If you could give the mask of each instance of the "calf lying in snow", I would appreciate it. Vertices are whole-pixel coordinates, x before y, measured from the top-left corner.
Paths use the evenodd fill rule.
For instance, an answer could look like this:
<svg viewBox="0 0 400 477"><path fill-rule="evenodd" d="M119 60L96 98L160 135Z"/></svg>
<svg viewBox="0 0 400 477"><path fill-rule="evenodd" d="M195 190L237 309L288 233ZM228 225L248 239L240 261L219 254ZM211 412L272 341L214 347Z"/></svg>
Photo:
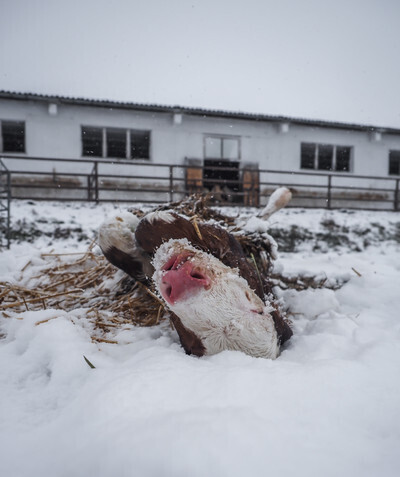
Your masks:
<svg viewBox="0 0 400 477"><path fill-rule="evenodd" d="M282 316L271 295L271 288L268 280L263 280L257 270L247 259L240 244L231 233L216 225L199 223L195 225L189 220L173 211L152 211L141 219L128 212L103 223L99 232L99 244L104 254L109 261L140 282L148 284L151 279L172 313L171 317L185 351L198 356L214 354L226 349L239 350L256 357L276 358L279 354L281 344L292 336L292 330ZM282 188L274 192L265 208L258 216L266 218L287 204L291 197L290 190Z"/></svg>

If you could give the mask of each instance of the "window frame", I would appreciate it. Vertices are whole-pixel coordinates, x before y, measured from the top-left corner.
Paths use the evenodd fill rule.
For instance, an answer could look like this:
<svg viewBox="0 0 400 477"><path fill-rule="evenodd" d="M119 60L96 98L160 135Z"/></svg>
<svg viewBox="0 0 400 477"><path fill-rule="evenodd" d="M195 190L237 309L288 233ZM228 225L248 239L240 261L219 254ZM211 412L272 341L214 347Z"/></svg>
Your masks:
<svg viewBox="0 0 400 477"><path fill-rule="evenodd" d="M26 139L26 121L22 120L14 120L2 119L4 120L0 120L0 152L4 154L27 154ZM23 129L23 150L17 151L8 151L4 150L3 125L8 123L9 124L15 124L22 125Z"/></svg>
<svg viewBox="0 0 400 477"><path fill-rule="evenodd" d="M232 135L210 134L204 134L203 139L203 155L204 159L216 160L235 161L241 161L241 136ZM233 140L237 141L237 151L238 153L236 158L224 157L224 140L228 141L229 140ZM207 156L207 139L212 139L216 140L217 139L221 141L220 148L220 157L212 156Z"/></svg>
<svg viewBox="0 0 400 477"><path fill-rule="evenodd" d="M151 161L151 152L152 146L151 142L152 132L148 129L138 129L113 126L94 126L85 124L81 124L81 157L84 158L89 157L113 160L143 161ZM92 129L101 131L101 155L84 154L84 150L83 133L84 129ZM107 155L109 147L108 142L108 131L119 131L125 133L125 153L124 157L112 156ZM144 136L148 136L148 143L147 147L148 153L148 157L133 157L131 145L132 143L132 138L135 133L140 133Z"/></svg>
<svg viewBox="0 0 400 477"><path fill-rule="evenodd" d="M310 142L300 142L300 169L302 170L315 171L325 173L351 173L353 170L353 154L354 146L334 144ZM320 160L320 148L326 148L332 148L332 164L330 169L319 168ZM302 165L303 161L303 147L307 146L314 146L313 163L313 167L305 167ZM349 149L349 154L348 169L337 169L338 159L338 149Z"/></svg>

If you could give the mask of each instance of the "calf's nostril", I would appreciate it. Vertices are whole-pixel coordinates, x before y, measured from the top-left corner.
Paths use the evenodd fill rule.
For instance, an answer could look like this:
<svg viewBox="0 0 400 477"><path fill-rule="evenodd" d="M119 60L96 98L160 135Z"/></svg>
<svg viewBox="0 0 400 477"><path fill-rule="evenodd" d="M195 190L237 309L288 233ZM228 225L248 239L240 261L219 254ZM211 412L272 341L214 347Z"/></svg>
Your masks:
<svg viewBox="0 0 400 477"><path fill-rule="evenodd" d="M173 294L173 284L167 279L168 280L163 279L161 283L160 290L163 297L167 299L170 299Z"/></svg>
<svg viewBox="0 0 400 477"><path fill-rule="evenodd" d="M200 272L196 270L193 270L190 274L191 277L195 279L203 280L207 278Z"/></svg>
<svg viewBox="0 0 400 477"><path fill-rule="evenodd" d="M172 255L167 261L162 268L163 271L166 272L175 270L179 270L180 268L185 266L188 261L193 257L193 253L187 252L183 252L181 253Z"/></svg>
<svg viewBox="0 0 400 477"><path fill-rule="evenodd" d="M168 298L171 297L172 291L172 286L170 285L166 285L164 289L164 292L165 294Z"/></svg>
<svg viewBox="0 0 400 477"><path fill-rule="evenodd" d="M163 267L162 269L163 271L167 271L172 270L176 268L176 264L177 260L178 257L175 255L170 258Z"/></svg>

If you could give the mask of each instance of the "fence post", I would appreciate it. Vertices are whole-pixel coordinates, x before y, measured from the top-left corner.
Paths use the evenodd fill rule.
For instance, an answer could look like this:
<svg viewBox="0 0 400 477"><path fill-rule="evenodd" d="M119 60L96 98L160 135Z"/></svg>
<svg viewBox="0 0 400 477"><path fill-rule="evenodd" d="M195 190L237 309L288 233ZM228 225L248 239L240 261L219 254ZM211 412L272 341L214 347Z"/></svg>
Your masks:
<svg viewBox="0 0 400 477"><path fill-rule="evenodd" d="M7 246L8 250L10 248L11 234L11 228L10 224L11 216L11 200L12 196L11 192L11 172L7 170L7 226L6 224L7 229L7 233L6 237L7 241Z"/></svg>
<svg viewBox="0 0 400 477"><path fill-rule="evenodd" d="M170 202L173 202L173 167L171 164L169 167L169 198Z"/></svg>
<svg viewBox="0 0 400 477"><path fill-rule="evenodd" d="M332 180L332 176L330 175L328 175L328 182L327 199L327 208L330 209L331 209L331 192Z"/></svg>
<svg viewBox="0 0 400 477"><path fill-rule="evenodd" d="M95 195L95 202L97 203L99 202L99 198L98 179L98 164L96 161L94 164L94 177Z"/></svg>
<svg viewBox="0 0 400 477"><path fill-rule="evenodd" d="M0 158L0 232L4 231L5 242L7 248L10 248L11 233L10 224L10 205L12 196L11 193L11 173ZM0 248L2 247L3 243L1 236L0 237ZM5 181L3 183L3 177L5 177ZM3 216L3 212L5 213L5 217ZM3 225L3 220L4 222L4 228Z"/></svg>
<svg viewBox="0 0 400 477"><path fill-rule="evenodd" d="M91 174L90 174L88 175L87 176L87 199L89 203L91 200Z"/></svg>
<svg viewBox="0 0 400 477"><path fill-rule="evenodd" d="M399 187L400 179L396 179L396 183L394 193L394 209L395 211L399 210Z"/></svg>

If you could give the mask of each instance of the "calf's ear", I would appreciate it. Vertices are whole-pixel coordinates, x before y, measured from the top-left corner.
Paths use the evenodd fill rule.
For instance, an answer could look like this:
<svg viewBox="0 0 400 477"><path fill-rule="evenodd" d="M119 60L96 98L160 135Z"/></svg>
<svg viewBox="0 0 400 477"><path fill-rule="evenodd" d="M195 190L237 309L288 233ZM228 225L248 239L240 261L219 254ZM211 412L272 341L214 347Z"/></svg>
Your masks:
<svg viewBox="0 0 400 477"><path fill-rule="evenodd" d="M135 230L140 220L130 212L124 212L106 219L99 228L98 239L98 243L104 255L109 262L140 282L147 283L148 279L153 273L153 268L151 264L150 257L138 246L135 236Z"/></svg>

